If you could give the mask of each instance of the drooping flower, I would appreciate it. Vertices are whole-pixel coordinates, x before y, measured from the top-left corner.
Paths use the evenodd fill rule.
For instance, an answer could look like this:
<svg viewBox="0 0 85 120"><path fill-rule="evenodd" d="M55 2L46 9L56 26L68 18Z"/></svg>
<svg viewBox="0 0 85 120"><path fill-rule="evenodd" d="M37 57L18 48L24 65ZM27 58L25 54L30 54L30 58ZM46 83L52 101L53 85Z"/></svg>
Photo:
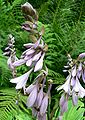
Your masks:
<svg viewBox="0 0 85 120"><path fill-rule="evenodd" d="M81 85L77 77L76 76L76 81L75 86L74 86L72 91L77 93L80 98L83 98L85 95L85 90Z"/></svg>
<svg viewBox="0 0 85 120"><path fill-rule="evenodd" d="M44 94L43 90L45 82L46 82L46 78L44 78L42 86L39 92L38 93L37 98L35 104L35 105L38 109L41 105L44 95Z"/></svg>
<svg viewBox="0 0 85 120"><path fill-rule="evenodd" d="M38 90L38 83L36 83L36 84L30 93L30 94L27 100L27 106L29 107L33 107L34 104L37 98Z"/></svg>
<svg viewBox="0 0 85 120"><path fill-rule="evenodd" d="M43 61L45 54L44 52L40 59L36 64L34 70L34 72L41 70L43 65Z"/></svg>
<svg viewBox="0 0 85 120"><path fill-rule="evenodd" d="M42 101L42 103L40 109L40 114L43 115L45 114L47 109L48 103L48 94L46 94Z"/></svg>
<svg viewBox="0 0 85 120"><path fill-rule="evenodd" d="M10 80L11 83L16 83L16 89L20 89L24 87L25 86L29 76L33 69L30 70L26 73L21 76Z"/></svg>
<svg viewBox="0 0 85 120"><path fill-rule="evenodd" d="M70 82L71 76L70 74L67 78L66 82L56 90L61 90L62 89L67 93L69 94L70 92Z"/></svg>
<svg viewBox="0 0 85 120"><path fill-rule="evenodd" d="M67 111L68 107L68 95L65 95L63 94L60 99L60 115L64 115L62 114Z"/></svg>

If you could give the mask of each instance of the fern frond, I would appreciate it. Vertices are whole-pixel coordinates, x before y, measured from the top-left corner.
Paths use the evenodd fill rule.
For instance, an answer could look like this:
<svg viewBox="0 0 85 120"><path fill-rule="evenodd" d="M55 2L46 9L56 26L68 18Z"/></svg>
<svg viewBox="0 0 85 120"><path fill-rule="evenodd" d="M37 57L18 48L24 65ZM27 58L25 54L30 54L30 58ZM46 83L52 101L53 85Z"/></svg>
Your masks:
<svg viewBox="0 0 85 120"><path fill-rule="evenodd" d="M23 117L24 120L28 119L29 120L33 120L33 119L30 114L31 114L30 111L27 110L26 105L26 101L27 97L22 95L23 94L19 94L19 99L18 104L16 104L17 96L17 94L14 88L4 88L0 90L0 120L14 120L12 119L17 120L19 120L17 119L22 120Z"/></svg>

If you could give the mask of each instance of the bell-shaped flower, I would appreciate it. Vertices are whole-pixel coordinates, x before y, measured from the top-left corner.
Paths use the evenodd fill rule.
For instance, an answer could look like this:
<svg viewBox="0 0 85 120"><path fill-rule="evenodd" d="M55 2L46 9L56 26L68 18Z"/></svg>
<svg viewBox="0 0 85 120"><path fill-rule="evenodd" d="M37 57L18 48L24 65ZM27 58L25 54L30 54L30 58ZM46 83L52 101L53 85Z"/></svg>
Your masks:
<svg viewBox="0 0 85 120"><path fill-rule="evenodd" d="M60 99L60 114L63 115L63 113L67 111L68 107L68 95L62 95Z"/></svg>
<svg viewBox="0 0 85 120"><path fill-rule="evenodd" d="M16 89L20 89L24 87L25 86L29 76L33 69L30 70L26 73L22 75L21 76L10 80L11 83L16 83Z"/></svg>
<svg viewBox="0 0 85 120"><path fill-rule="evenodd" d="M38 84L36 84L30 93L30 94L27 100L27 106L29 107L33 107L34 104L37 98L38 88Z"/></svg>
<svg viewBox="0 0 85 120"><path fill-rule="evenodd" d="M43 99L42 102L40 109L40 114L43 115L45 114L47 109L48 103L48 94L46 94Z"/></svg>
<svg viewBox="0 0 85 120"><path fill-rule="evenodd" d="M37 108L39 108L42 102L43 96L44 96L43 89L42 87L38 94L35 105L36 105Z"/></svg>
<svg viewBox="0 0 85 120"><path fill-rule="evenodd" d="M72 91L77 93L80 98L83 98L85 95L85 90L81 85L77 77L76 76L76 81L75 85L72 90Z"/></svg>
<svg viewBox="0 0 85 120"><path fill-rule="evenodd" d="M71 76L70 74L67 78L67 81L61 86L56 90L60 90L63 89L66 93L70 94L70 82Z"/></svg>
<svg viewBox="0 0 85 120"><path fill-rule="evenodd" d="M43 66L43 61L45 54L44 52L43 54L36 64L34 70L34 72L41 70Z"/></svg>

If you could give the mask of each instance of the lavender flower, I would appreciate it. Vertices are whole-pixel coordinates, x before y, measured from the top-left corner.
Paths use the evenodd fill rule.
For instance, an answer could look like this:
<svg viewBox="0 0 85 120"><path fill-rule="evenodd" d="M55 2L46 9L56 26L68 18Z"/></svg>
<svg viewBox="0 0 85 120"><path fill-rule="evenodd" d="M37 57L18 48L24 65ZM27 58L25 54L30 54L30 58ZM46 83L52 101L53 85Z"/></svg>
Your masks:
<svg viewBox="0 0 85 120"><path fill-rule="evenodd" d="M74 86L72 91L77 93L80 98L83 98L85 95L85 90L81 85L77 77L76 76L76 81L75 86Z"/></svg>
<svg viewBox="0 0 85 120"><path fill-rule="evenodd" d="M25 86L29 76L33 69L30 70L26 73L21 76L10 80L11 83L16 83L16 89L20 89L24 87Z"/></svg>
<svg viewBox="0 0 85 120"><path fill-rule="evenodd" d="M30 93L30 94L27 100L27 105L28 107L32 107L34 104L37 98L38 90L38 85L37 82L33 89Z"/></svg>
<svg viewBox="0 0 85 120"><path fill-rule="evenodd" d="M69 74L66 79L66 82L56 90L60 90L63 89L65 93L66 94L62 96L60 100L60 115L61 117L66 110L67 112L67 105L68 97L65 97L65 95L70 96L72 96L72 101L73 105L77 105L78 101L78 98L83 98L85 95L85 90L80 83L80 81L81 79L84 83L85 81L85 69L84 65L85 67L84 63L85 61L82 59L82 60L81 62L81 58L83 58L85 57L84 54L85 53L83 53L79 55L77 59L78 60L73 60L69 54L68 57L68 62L66 66L63 67L67 69L63 70L66 72L66 70Z"/></svg>
<svg viewBox="0 0 85 120"><path fill-rule="evenodd" d="M34 72L41 70L43 66L43 61L45 54L44 50L43 52L44 46L41 46L40 41L39 39L36 43L32 44L31 43L31 47L29 44L26 46L29 46L29 50L28 48L25 52L23 52L21 57L23 58L19 60L14 62L13 64L14 68L16 65L16 67L21 65L25 63L26 63L27 66L32 67L34 66Z"/></svg>
<svg viewBox="0 0 85 120"><path fill-rule="evenodd" d="M68 95L62 95L60 99L60 115L64 115L62 114L67 111L68 107Z"/></svg>
<svg viewBox="0 0 85 120"><path fill-rule="evenodd" d="M57 90L61 90L62 89L67 93L69 94L70 92L70 82L71 76L70 74L67 78L67 81L64 83L66 84L64 84L57 89Z"/></svg>

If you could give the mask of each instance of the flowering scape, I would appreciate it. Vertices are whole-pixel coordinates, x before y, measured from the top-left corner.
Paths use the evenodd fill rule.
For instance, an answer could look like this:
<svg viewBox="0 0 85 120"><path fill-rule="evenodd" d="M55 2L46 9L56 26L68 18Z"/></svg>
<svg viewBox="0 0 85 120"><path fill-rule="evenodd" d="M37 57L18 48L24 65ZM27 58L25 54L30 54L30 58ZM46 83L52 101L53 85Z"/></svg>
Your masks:
<svg viewBox="0 0 85 120"><path fill-rule="evenodd" d="M21 7L26 19L26 22L22 24L22 29L25 30L30 33L30 37L32 41L32 43L23 44L26 49L22 54L19 60L18 57L17 59L14 45L14 37L11 36L13 35L9 35L9 43L7 48L5 50L7 51L3 54L9 56L7 63L9 67L12 71L13 77L14 78L10 80L11 83L15 83L16 84L16 88L17 90L22 89L24 90L24 94L29 96L28 97L27 100L27 104L26 104L28 108L31 107L32 109L32 114L39 120L46 120L47 118L47 109L49 100L50 92L52 85L52 80L49 80L47 81L46 78L48 74L48 68L43 64L45 55L48 48L47 44L42 40L42 36L44 33L44 28L43 26L40 32L38 32L37 27L38 16L36 11L27 1L25 4L21 6ZM58 119L58 120L62 120L62 119L64 112L66 112L68 108L68 101L71 96L73 105L77 105L78 101L78 98L83 98L85 95L85 90L83 86L83 83L85 83L85 53L81 53L78 57L77 60L73 60L70 55L69 53L68 56L68 62L66 66L64 66L65 70L64 68L63 72L68 72L68 75L64 84L57 89L59 92L59 90L63 90L64 92L61 97L60 100L59 104L60 106L60 115ZM16 77L16 67L23 65L24 63L30 70L18 77ZM31 73L34 72L34 73L38 71L40 71L40 74L34 79L32 84L27 87L27 80L28 80ZM48 82L48 88L47 92L44 92L45 84L47 82ZM45 70L43 69L44 67L45 69Z"/></svg>

